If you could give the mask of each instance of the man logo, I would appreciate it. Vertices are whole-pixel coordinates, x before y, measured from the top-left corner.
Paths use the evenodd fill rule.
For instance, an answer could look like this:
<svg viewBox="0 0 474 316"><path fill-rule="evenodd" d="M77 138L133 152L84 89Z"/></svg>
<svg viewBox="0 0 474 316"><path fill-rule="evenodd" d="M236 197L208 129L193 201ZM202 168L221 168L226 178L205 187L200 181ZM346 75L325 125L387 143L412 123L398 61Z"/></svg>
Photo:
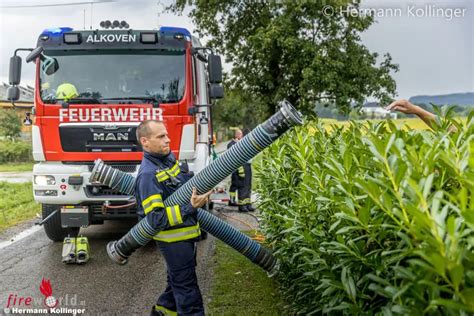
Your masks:
<svg viewBox="0 0 474 316"><path fill-rule="evenodd" d="M129 139L129 133L93 133L93 140L96 141L128 141Z"/></svg>

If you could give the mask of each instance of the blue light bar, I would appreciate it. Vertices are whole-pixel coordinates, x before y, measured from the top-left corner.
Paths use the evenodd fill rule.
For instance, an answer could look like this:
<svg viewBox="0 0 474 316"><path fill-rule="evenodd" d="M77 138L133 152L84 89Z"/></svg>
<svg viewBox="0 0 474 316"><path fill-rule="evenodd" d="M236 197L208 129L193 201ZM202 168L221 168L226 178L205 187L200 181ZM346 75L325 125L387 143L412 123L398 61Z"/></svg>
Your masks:
<svg viewBox="0 0 474 316"><path fill-rule="evenodd" d="M48 28L44 30L41 34L42 35L50 35L55 36L63 34L61 33L69 32L73 30L73 28L67 27L58 27L56 28Z"/></svg>
<svg viewBox="0 0 474 316"><path fill-rule="evenodd" d="M187 29L178 27L169 27L163 26L161 27L160 28L160 32L169 35L175 35L176 33L180 33L187 37L191 38L191 34Z"/></svg>

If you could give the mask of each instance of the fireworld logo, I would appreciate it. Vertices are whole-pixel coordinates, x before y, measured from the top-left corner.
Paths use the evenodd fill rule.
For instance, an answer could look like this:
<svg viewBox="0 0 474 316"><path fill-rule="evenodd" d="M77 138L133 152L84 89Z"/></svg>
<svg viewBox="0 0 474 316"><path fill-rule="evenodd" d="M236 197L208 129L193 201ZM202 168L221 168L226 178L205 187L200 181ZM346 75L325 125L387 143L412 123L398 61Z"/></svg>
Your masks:
<svg viewBox="0 0 474 316"><path fill-rule="evenodd" d="M41 293L45 296L44 303L47 307L52 308L56 307L58 304L58 302L52 294L52 289L51 285L50 280L46 280L43 278L39 289Z"/></svg>
<svg viewBox="0 0 474 316"><path fill-rule="evenodd" d="M71 314L73 315L84 314L86 308L68 308L67 306L71 306L78 307L77 305L85 306L85 301L77 302L77 295L75 295L71 298L68 294L64 297L57 299L53 296L53 291L50 280L43 278L40 284L39 289L44 298L40 300L37 298L20 296L16 294L8 294L6 307L2 310L6 314ZM57 307L58 305L62 305L67 307ZM46 307L36 307L44 305Z"/></svg>

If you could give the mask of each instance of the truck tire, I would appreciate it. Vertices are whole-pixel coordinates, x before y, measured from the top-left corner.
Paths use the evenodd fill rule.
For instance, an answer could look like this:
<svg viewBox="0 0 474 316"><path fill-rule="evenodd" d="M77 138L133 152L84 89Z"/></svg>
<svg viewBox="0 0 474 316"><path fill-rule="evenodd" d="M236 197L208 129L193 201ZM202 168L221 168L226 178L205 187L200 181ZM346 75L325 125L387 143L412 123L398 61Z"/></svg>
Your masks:
<svg viewBox="0 0 474 316"><path fill-rule="evenodd" d="M62 242L64 238L69 236L72 237L76 237L79 233L80 227L74 228L64 228L61 226L60 205L52 205L42 204L42 218L45 218L53 212L57 210L59 211L49 219L43 224L45 232L49 239L57 242L61 241Z"/></svg>

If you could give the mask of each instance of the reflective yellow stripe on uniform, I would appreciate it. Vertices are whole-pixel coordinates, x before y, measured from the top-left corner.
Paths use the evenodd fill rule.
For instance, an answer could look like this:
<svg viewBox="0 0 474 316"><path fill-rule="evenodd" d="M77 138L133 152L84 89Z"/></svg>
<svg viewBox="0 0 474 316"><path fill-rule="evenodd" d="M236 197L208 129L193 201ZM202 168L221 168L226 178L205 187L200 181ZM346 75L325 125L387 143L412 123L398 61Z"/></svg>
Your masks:
<svg viewBox="0 0 474 316"><path fill-rule="evenodd" d="M176 177L179 173L180 172L179 163L177 160L176 163L169 169L163 170L157 173L156 172L156 177L158 181L158 182L162 182L170 178L168 177L171 176Z"/></svg>
<svg viewBox="0 0 474 316"><path fill-rule="evenodd" d="M155 305L154 307L155 311L160 311L164 313L164 315L169 316L177 316L177 312L170 310L160 305Z"/></svg>
<svg viewBox="0 0 474 316"><path fill-rule="evenodd" d="M180 170L179 166L179 162L177 160L175 164L172 168L171 167L168 171L169 174L175 177L176 176L179 174Z"/></svg>
<svg viewBox="0 0 474 316"><path fill-rule="evenodd" d="M152 238L159 241L168 242L175 242L195 238L201 235L201 230L200 232L199 224L187 227L161 231Z"/></svg>
<svg viewBox="0 0 474 316"><path fill-rule="evenodd" d="M156 179L157 177L158 182L162 182L168 179L169 177L167 173L163 171L161 172L160 172L156 174Z"/></svg>
<svg viewBox="0 0 474 316"><path fill-rule="evenodd" d="M251 203L251 199L249 198L245 198L247 199L243 199L238 201L238 205L244 205L249 204Z"/></svg>
<svg viewBox="0 0 474 316"><path fill-rule="evenodd" d="M142 206L144 210L145 215L147 214L155 208L164 208L164 206L161 194L154 194L145 199L142 203Z"/></svg>
<svg viewBox="0 0 474 316"><path fill-rule="evenodd" d="M173 205L175 206L166 207L166 211L169 223L170 223L170 226L175 226L183 223L183 221L180 213L180 209L179 205Z"/></svg>

